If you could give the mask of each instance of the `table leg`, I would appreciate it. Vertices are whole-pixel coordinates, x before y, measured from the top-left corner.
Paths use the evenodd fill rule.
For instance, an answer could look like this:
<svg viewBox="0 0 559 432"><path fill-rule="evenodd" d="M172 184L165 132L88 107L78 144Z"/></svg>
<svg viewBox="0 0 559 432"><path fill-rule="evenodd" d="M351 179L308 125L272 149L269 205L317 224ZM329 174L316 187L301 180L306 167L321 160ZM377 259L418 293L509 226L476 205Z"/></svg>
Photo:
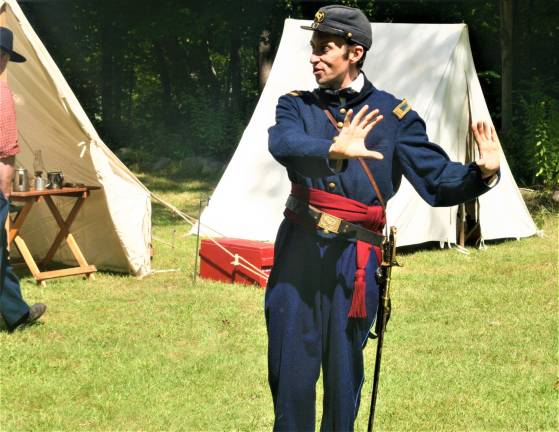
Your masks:
<svg viewBox="0 0 559 432"><path fill-rule="evenodd" d="M78 263L81 267L86 267L89 265L71 233L68 233L66 240L67 244L72 252ZM93 273L88 273L88 279L93 280L95 279Z"/></svg>
<svg viewBox="0 0 559 432"><path fill-rule="evenodd" d="M31 272L34 278L39 281L40 277L39 278L40 273L41 273L26 244L20 236L16 236L14 240L16 245L21 255Z"/></svg>
<svg viewBox="0 0 559 432"><path fill-rule="evenodd" d="M10 224L10 227L8 233L8 248L12 244L14 240L18 235L19 231L23 225L35 201L36 200L27 200L24 206L16 215L14 219Z"/></svg>
<svg viewBox="0 0 559 432"><path fill-rule="evenodd" d="M9 238L10 228L12 223L10 215L8 213L8 217L6 218L5 225L5 229L7 238ZM9 253L10 247L9 243L8 242L7 245L7 249Z"/></svg>
<svg viewBox="0 0 559 432"><path fill-rule="evenodd" d="M96 266L88 264L74 237L70 232L71 226L75 220L85 200L89 195L89 190L85 189L67 194L56 193L57 196L75 197L76 201L65 219L61 215L50 194L35 194L27 196L19 196L18 199L26 203L13 219L7 220L6 225L9 242L14 242L27 266L38 284L46 287L45 280L66 276L85 275L90 279L94 279L93 273L97 271ZM35 261L24 240L20 237L19 232L35 202L43 198L59 227L59 231L41 264L48 265L53 259L56 252L65 239L72 254L78 263L78 267L73 267L49 271L40 271L39 267Z"/></svg>
<svg viewBox="0 0 559 432"><path fill-rule="evenodd" d="M65 222L50 196L45 196L45 200L49 208L60 228L60 230L46 256L43 260L41 264L43 266L50 264L56 252L65 238L72 253L76 259L80 266L88 266L87 262L69 231L72 224L84 202L85 197L79 197L74 206L71 210ZM79 255L76 255L76 251L78 251ZM71 237L70 241L67 240Z"/></svg>

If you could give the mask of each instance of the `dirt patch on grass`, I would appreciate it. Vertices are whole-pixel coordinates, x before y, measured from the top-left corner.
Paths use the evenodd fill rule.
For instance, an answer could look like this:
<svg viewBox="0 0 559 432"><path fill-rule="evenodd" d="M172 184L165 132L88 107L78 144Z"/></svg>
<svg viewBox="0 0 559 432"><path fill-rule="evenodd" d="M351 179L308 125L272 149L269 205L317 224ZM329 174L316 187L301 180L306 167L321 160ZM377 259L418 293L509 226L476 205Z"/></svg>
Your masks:
<svg viewBox="0 0 559 432"><path fill-rule="evenodd" d="M551 213L559 213L559 201L556 200L558 191L550 190L540 190L524 188L519 188L521 194L531 214L534 215L544 211Z"/></svg>

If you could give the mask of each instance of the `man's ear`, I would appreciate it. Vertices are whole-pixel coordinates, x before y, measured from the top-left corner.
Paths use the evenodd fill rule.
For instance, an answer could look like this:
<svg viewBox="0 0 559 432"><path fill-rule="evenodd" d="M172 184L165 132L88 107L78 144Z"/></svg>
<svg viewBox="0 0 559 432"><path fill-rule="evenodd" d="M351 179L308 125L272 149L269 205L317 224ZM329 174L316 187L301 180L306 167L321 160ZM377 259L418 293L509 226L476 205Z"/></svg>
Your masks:
<svg viewBox="0 0 559 432"><path fill-rule="evenodd" d="M364 53L364 48L360 45L354 45L350 47L350 63L354 64L358 63L361 58L363 57Z"/></svg>

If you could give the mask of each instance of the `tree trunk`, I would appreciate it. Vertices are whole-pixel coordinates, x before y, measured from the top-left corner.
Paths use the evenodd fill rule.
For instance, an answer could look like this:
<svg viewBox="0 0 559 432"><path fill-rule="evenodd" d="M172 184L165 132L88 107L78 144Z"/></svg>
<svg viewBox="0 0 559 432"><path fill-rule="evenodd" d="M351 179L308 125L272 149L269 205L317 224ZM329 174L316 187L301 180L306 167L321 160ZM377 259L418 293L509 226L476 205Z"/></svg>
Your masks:
<svg viewBox="0 0 559 432"><path fill-rule="evenodd" d="M5 26L6 24L6 15L5 8L6 8L5 4L0 7L0 26ZM0 80L6 82L7 80L7 67L0 75Z"/></svg>
<svg viewBox="0 0 559 432"><path fill-rule="evenodd" d="M113 76L113 36L114 24L109 18L102 21L101 40L101 94L102 128L108 136L111 136L112 127L114 123Z"/></svg>
<svg viewBox="0 0 559 432"><path fill-rule="evenodd" d="M134 89L136 85L136 77L133 65L129 65L129 68L127 72L127 76L126 80L127 84L126 103L126 123L131 124L133 120L132 118L133 110L133 95Z"/></svg>
<svg viewBox="0 0 559 432"><path fill-rule="evenodd" d="M123 87L122 57L120 53L122 50L116 44L113 44L115 51L112 64L113 66L113 72L112 89L114 124L115 128L118 129L117 136L121 137L122 113ZM121 40L118 36L117 41Z"/></svg>
<svg viewBox="0 0 559 432"><path fill-rule="evenodd" d="M263 90L266 83L273 64L273 52L272 47L270 41L270 32L267 30L263 30L260 36L260 40L258 50L258 70L259 88L262 93L262 89Z"/></svg>
<svg viewBox="0 0 559 432"><path fill-rule="evenodd" d="M239 29L234 29L231 34L230 55L230 68L231 108L235 114L239 112L241 105L241 58L240 54L241 44L241 37Z"/></svg>
<svg viewBox="0 0 559 432"><path fill-rule="evenodd" d="M501 0L500 4L501 8L501 90L501 133L506 134L510 131L512 124L513 111L512 108L512 91L513 69L513 48L512 44L513 30L513 0Z"/></svg>
<svg viewBox="0 0 559 432"><path fill-rule="evenodd" d="M210 44L208 40L202 42L202 48L203 52L201 55L202 60L205 65L204 69L207 76L210 88L210 93L215 100L220 97L219 92L220 94L219 80L211 59L211 55Z"/></svg>
<svg viewBox="0 0 559 432"><path fill-rule="evenodd" d="M172 106L171 81L168 63L164 55L163 43L160 41L155 41L153 45L153 53L157 70L160 80L162 90L161 99L161 105L164 116L163 121L168 128L173 122L171 104Z"/></svg>

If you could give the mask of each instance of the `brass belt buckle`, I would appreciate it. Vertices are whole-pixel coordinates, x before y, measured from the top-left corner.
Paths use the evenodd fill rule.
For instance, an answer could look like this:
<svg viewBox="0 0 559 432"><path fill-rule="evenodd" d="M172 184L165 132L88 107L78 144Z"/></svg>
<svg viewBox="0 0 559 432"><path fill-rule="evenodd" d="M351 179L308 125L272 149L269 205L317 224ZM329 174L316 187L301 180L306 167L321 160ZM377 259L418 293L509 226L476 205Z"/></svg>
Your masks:
<svg viewBox="0 0 559 432"><path fill-rule="evenodd" d="M319 220L317 226L323 229L326 234L330 232L338 234L342 219L326 213L322 212Z"/></svg>

